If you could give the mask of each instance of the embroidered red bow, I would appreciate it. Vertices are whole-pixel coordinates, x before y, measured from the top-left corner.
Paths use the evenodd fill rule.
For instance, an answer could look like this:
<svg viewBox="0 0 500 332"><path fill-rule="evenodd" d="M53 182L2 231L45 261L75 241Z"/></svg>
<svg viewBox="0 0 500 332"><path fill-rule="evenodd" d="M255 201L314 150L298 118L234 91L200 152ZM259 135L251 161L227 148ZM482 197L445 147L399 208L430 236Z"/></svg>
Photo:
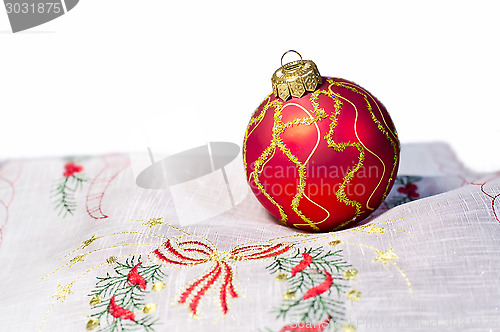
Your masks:
<svg viewBox="0 0 500 332"><path fill-rule="evenodd" d="M197 237L187 236L182 236L177 238L168 240L159 248L154 251L155 256L165 263L181 266L192 266L212 262L212 267L204 274L186 287L177 300L179 304L188 304L189 309L195 317L198 313L198 306L201 299L214 284L217 284L220 304L223 315L228 313L228 296L234 298L238 297L233 284L234 267L231 265L236 261L250 261L270 258L284 253L291 249L291 247L283 244L265 243L248 245L240 245L227 252L218 251L213 244L206 240Z"/></svg>

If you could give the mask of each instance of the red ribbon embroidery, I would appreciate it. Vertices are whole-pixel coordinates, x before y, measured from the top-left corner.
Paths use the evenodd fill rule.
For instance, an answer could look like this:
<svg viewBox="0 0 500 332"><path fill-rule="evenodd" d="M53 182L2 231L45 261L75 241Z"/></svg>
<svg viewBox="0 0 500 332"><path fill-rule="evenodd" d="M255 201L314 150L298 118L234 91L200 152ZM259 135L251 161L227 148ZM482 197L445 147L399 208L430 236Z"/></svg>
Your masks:
<svg viewBox="0 0 500 332"><path fill-rule="evenodd" d="M113 296L110 300L110 302L108 308L109 313L115 318L127 319L135 322L135 316L133 312L129 310L119 306L115 303L115 296Z"/></svg>
<svg viewBox="0 0 500 332"><path fill-rule="evenodd" d="M143 277L139 275L138 270L138 266L143 263L141 261L137 264L129 271L127 280L127 284L132 285L138 285L141 289L145 290L146 288L146 281Z"/></svg>
<svg viewBox="0 0 500 332"><path fill-rule="evenodd" d="M312 261L312 257L307 253L306 252L302 253L303 256L303 260L298 264L296 266L292 268L291 273L291 277L295 276L296 274L304 270L305 269L310 265Z"/></svg>
<svg viewBox="0 0 500 332"><path fill-rule="evenodd" d="M107 219L109 216L102 211L102 205L104 197L109 187L118 175L130 165L130 159L125 155L118 154L116 155L106 155L101 158L105 164L104 166L92 181L89 187L86 199L87 214L94 219Z"/></svg>
<svg viewBox="0 0 500 332"><path fill-rule="evenodd" d="M154 253L158 259L165 263L180 266L192 266L212 262L212 267L203 275L187 286L177 299L177 303L182 304L187 304L193 316L197 316L198 312L198 306L202 298L212 286L218 287L218 297L222 312L225 315L228 311L228 297L234 298L238 297L233 284L234 267L231 265L236 261L250 261L270 258L285 253L292 247L282 244L265 243L259 244L238 246L227 252L220 252L208 241L197 237L185 236L173 239L169 239L159 248L154 251Z"/></svg>
<svg viewBox="0 0 500 332"><path fill-rule="evenodd" d="M324 281L319 285L311 288L307 291L303 298L305 300L316 296L325 292L330 288L333 283L333 279L330 273L326 271L322 271L326 274L326 277Z"/></svg>

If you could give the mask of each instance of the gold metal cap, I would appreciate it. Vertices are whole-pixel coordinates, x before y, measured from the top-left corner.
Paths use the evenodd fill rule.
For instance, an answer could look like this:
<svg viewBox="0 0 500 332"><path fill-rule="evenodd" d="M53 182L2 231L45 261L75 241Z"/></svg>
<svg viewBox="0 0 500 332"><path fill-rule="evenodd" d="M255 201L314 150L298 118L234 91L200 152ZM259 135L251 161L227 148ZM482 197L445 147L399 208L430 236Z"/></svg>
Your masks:
<svg viewBox="0 0 500 332"><path fill-rule="evenodd" d="M322 78L314 62L310 60L303 60L301 55L297 51L289 50L282 55L281 62L281 66L273 75L271 79L272 81L274 96L281 98L284 102L292 96L298 98L302 97L307 91L312 92L316 90L317 86L322 83ZM288 52L293 52L299 55L300 59L283 65L283 58Z"/></svg>

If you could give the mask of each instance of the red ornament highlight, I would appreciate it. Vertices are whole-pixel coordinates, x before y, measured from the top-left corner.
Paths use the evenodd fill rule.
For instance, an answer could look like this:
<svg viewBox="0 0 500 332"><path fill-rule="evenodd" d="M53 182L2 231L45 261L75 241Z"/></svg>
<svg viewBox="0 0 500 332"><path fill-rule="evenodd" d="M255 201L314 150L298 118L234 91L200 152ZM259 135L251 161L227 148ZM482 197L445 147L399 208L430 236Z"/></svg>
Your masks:
<svg viewBox="0 0 500 332"><path fill-rule="evenodd" d="M307 93L299 98L292 98L285 101L270 94L254 113L248 125L243 144L243 156L247 180L255 196L270 213L286 225L309 231L324 232L340 229L359 222L373 212L383 201L391 189L395 179L399 162L400 145L394 125L385 107L367 91L355 83L339 78L322 77L322 82L314 92Z"/></svg>

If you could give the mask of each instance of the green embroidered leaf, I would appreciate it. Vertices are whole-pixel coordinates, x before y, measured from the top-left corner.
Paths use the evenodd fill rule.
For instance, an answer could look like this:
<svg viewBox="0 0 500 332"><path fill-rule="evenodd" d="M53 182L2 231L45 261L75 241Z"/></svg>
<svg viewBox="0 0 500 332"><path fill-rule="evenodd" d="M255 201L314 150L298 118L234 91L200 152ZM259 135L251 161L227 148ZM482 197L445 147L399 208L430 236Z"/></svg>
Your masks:
<svg viewBox="0 0 500 332"><path fill-rule="evenodd" d="M345 311L346 291L349 281L344 278L343 274L350 266L343 258L341 250L333 251L318 248L298 248L296 254L290 257L276 258L267 268L271 273L279 275L281 280L285 274L288 290L281 305L273 309L277 319L281 319L286 322L291 321L301 324L319 324L323 322L325 330L341 323L345 322ZM291 294L295 296L286 296Z"/></svg>
<svg viewBox="0 0 500 332"><path fill-rule="evenodd" d="M113 332L140 331L153 332L158 319L150 315L139 318L135 317L134 311L136 312L144 309L145 305L145 296L150 293L154 282L163 281L167 275L162 271L162 265L143 266L141 262L141 256L137 260L133 257L124 263L117 262L113 274L107 273L105 277L97 277L96 287L89 295L93 309L91 317L99 320L100 324L99 332ZM135 319L130 319L132 314ZM111 304L112 299L115 301ZM135 276L134 280L131 276Z"/></svg>

